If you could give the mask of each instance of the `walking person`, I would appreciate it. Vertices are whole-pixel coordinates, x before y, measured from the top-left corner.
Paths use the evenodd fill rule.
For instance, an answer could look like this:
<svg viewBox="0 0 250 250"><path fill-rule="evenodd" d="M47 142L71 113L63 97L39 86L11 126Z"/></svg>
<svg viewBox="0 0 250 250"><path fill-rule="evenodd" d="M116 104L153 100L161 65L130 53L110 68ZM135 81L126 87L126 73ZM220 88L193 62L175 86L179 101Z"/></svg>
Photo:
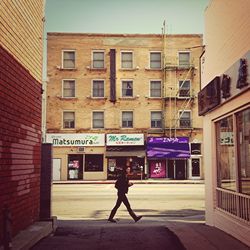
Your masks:
<svg viewBox="0 0 250 250"><path fill-rule="evenodd" d="M142 217L143 216L136 216L136 215L133 211L130 206L130 204L127 198L126 193L128 193L128 189L134 184L130 182L129 183L128 175L130 172L130 167L125 167L127 168L123 169L122 173L117 180L115 186L118 190L117 195L118 196L117 199L115 207L112 210L108 219L109 222L117 223L115 222L117 221L113 219L116 213L122 202L123 202L132 218L133 218L135 222L139 221Z"/></svg>

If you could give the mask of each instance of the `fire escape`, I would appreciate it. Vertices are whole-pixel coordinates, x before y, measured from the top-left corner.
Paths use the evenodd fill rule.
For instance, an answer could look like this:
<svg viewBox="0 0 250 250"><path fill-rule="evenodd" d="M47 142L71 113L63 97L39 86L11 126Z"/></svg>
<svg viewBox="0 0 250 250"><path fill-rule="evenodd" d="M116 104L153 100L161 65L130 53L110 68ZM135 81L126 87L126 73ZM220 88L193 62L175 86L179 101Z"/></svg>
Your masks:
<svg viewBox="0 0 250 250"><path fill-rule="evenodd" d="M195 96L191 89L191 85L194 76L195 68L193 63L191 60L191 54L190 50L184 49L176 49L179 53L178 52L179 57L171 56L176 48L167 47L167 36L165 30L165 23L164 21L163 32L163 73L162 96L162 115L164 135L170 137L183 136L183 134L187 135L188 130L191 134L193 128L192 119L192 106ZM179 130L181 134L177 132Z"/></svg>

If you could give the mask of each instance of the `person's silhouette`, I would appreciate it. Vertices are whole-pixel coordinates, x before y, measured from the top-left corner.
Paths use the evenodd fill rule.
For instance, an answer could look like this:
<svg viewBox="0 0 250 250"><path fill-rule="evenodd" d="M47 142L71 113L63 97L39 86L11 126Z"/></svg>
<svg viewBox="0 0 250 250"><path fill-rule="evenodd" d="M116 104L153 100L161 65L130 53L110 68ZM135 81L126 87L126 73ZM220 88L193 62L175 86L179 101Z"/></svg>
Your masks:
<svg viewBox="0 0 250 250"><path fill-rule="evenodd" d="M117 210L120 206L122 202L123 202L132 218L133 218L135 222L139 221L142 217L143 216L136 216L136 215L131 208L128 200L126 194L128 191L129 187L133 185L133 183L129 182L128 176L127 176L130 172L130 167L125 167L127 168L123 169L122 173L118 178L116 182L115 186L118 190L117 195L118 196L117 199L115 207L112 210L108 219L109 223L110 222L116 223L116 220L113 219L115 215Z"/></svg>

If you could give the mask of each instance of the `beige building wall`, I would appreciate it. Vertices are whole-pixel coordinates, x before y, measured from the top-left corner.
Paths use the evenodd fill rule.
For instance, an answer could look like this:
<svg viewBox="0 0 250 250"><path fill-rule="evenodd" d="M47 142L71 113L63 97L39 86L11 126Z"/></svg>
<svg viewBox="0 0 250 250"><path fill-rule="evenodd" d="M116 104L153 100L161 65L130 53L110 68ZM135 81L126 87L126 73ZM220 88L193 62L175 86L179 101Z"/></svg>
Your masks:
<svg viewBox="0 0 250 250"><path fill-rule="evenodd" d="M150 69L150 52L161 52L163 58L164 50L164 44L162 35L148 35L96 34L48 33L48 42L47 73L48 77L47 90L47 133L54 133L144 133L146 139L147 135L164 136L163 131L159 131L150 129L151 125L150 117L151 111L159 111L164 110L165 118L166 136L170 136L170 127L171 129L171 136L186 136L190 137L190 142L202 142L202 118L198 116L197 94L200 88L199 58L202 52L202 35L166 35L165 59L168 66L165 79L163 70L154 70ZM194 98L185 106L183 100L173 98L177 93L179 84L178 80L184 80L190 78ZM116 49L116 95L117 99L115 104L110 101L110 49ZM173 122L178 116L178 109L192 110L192 115L193 129L177 129L174 135L174 126L179 127L178 121ZM72 70L62 69L62 50L75 50L76 54L76 68ZM178 51L189 51L191 54L191 62L194 68L190 71L176 69L178 62ZM62 98L62 79L76 79L76 98ZM92 81L97 79L105 80L105 99L97 99L91 98L92 85ZM96 70L91 68L92 58L92 51L101 50L105 52L105 69L101 70ZM150 80L161 80L164 87L164 98L150 98ZM75 111L76 119L76 125L75 129L63 129L62 115L65 110ZM104 111L105 121L105 129L92 129L92 111ZM121 68L121 51L131 51L133 54L133 69L126 70ZM133 128L122 128L121 123L121 111L134 111L133 124ZM121 80L133 79L133 98L126 98L122 97L122 87Z"/></svg>
<svg viewBox="0 0 250 250"><path fill-rule="evenodd" d="M30 71L31 75L36 78L37 81L41 82L42 78L42 70L43 32L43 25L40 23L45 21L44 16L45 18L44 10L45 0L14 1L6 0L1 0L0 3L0 44L13 55L14 55L19 62L26 68ZM30 22L28 18L29 17L35 16L34 22Z"/></svg>
<svg viewBox="0 0 250 250"><path fill-rule="evenodd" d="M241 0L237 1L231 0L212 0L207 8L205 12L205 36L204 38L206 42L205 59L202 77L202 87L204 87L216 76L220 76L249 51L250 47L250 2L247 0ZM250 91L249 90L237 96L204 116L203 122L204 134L204 138L208 138L204 142L204 164L205 168L206 214L206 223L210 225L218 227L249 245L250 245L249 236L249 224L243 222L216 209L216 189L217 185L216 160L215 134L214 121L223 115L232 113L233 110L238 110L249 102ZM237 84L235 82L231 84Z"/></svg>

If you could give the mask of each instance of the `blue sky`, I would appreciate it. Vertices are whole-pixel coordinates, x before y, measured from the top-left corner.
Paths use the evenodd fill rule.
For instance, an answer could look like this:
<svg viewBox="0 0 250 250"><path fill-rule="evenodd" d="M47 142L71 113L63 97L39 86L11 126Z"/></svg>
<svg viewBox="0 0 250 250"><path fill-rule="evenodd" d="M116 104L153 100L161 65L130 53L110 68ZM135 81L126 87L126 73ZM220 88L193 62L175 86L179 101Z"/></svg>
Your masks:
<svg viewBox="0 0 250 250"><path fill-rule="evenodd" d="M210 0L46 0L46 21L45 32L64 32L117 33L143 33L148 34L161 33L163 21L166 20L167 26L167 33L173 34L196 33L203 33L204 29L204 11Z"/></svg>

